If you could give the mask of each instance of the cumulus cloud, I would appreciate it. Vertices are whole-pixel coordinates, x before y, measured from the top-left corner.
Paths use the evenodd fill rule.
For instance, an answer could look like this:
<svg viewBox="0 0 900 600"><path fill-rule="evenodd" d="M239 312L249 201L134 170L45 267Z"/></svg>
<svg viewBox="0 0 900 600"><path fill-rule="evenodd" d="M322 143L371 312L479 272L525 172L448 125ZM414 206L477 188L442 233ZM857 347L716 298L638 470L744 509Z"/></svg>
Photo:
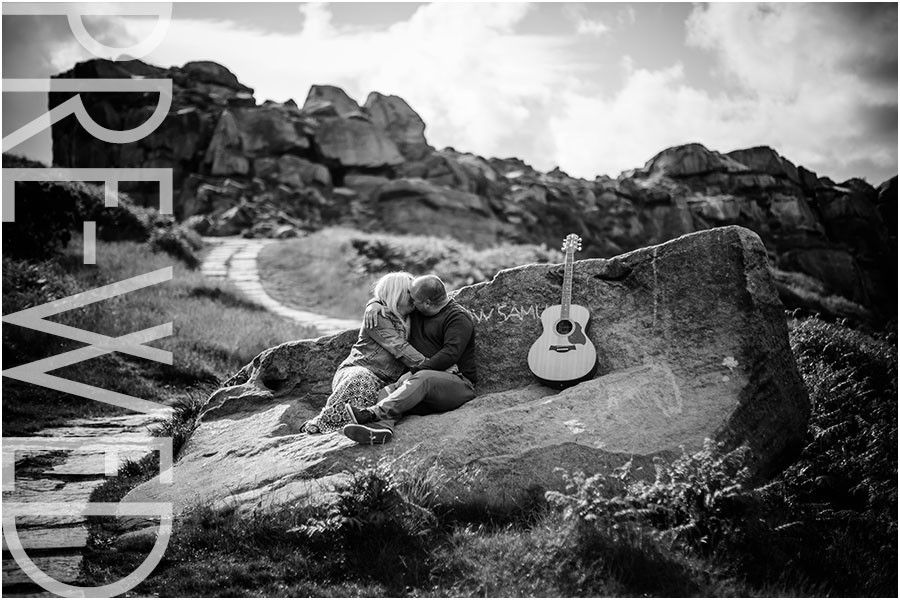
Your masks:
<svg viewBox="0 0 900 600"><path fill-rule="evenodd" d="M635 70L627 58L623 59L624 83L616 92L604 95L573 88L564 93L566 109L554 116L553 128L560 161L574 174L587 177L592 172L613 175L642 164L654 153L672 145L699 142L714 150L726 151L759 145L770 145L791 161L838 180L867 174L874 185L897 173L897 10L895 5L725 4L697 6L687 22L688 42L716 54L731 86L714 93L691 84L679 63L656 70Z"/></svg>
<svg viewBox="0 0 900 600"><path fill-rule="evenodd" d="M688 66L675 59L657 68L635 68L627 56L604 68L619 72L601 81L585 70L611 58L586 55L579 43L639 24L640 14L630 6L603 13L577 5L564 15L573 29L556 35L525 35L519 27L536 7L522 3L439 3L420 5L409 19L384 28L337 23L328 4L301 4L298 14L300 33L274 33L227 20L175 19L162 45L145 60L164 66L179 66L190 60L211 60L224 65L255 90L258 101L294 99L302 105L311 84L337 84L361 104L371 90L401 96L424 118L429 143L488 156L516 156L545 171L557 166L576 176L613 175L641 165L666 147L696 141L721 152L765 143L796 163L837 179L873 172L873 184L897 172L897 5L778 4L774 5L717 3L695 6L687 24L687 43L716 56L728 84L715 92L691 81ZM4 71L10 46L40 62L40 69L64 70L87 57L55 30L32 39L9 31L4 17ZM114 22L95 21L91 27L111 45L125 46L149 34L153 21L130 18ZM585 37L573 36L580 24Z"/></svg>
<svg viewBox="0 0 900 600"><path fill-rule="evenodd" d="M610 31L610 27L601 21L584 18L580 18L576 24L576 32L581 35L602 35Z"/></svg>
<svg viewBox="0 0 900 600"><path fill-rule="evenodd" d="M174 21L167 40L149 59L166 66L184 62L184 56L217 61L232 70L242 82L254 88L257 99L283 101L292 98L302 105L311 84L332 84L340 87L361 104L372 91L401 96L424 118L428 141L439 148L447 145L488 156L532 156L551 153L550 115L556 104L555 94L576 72L565 52L565 39L517 34L514 30L532 8L526 4L437 4L421 5L409 19L385 29L346 28L334 23L328 5L302 5L303 25L300 34L262 34L226 21ZM207 39L206 56L197 56L194 39ZM272 59L260 61L262 55Z"/></svg>
<svg viewBox="0 0 900 600"><path fill-rule="evenodd" d="M771 127L763 130L756 126L752 139L775 145L788 157L831 175L834 167L840 179L856 175L846 168L863 163L875 164L882 178L897 173L897 7L893 4L736 4L711 4L696 8L688 21L689 42L716 53L727 76L741 87L744 93L724 99L729 103L740 102L744 96L755 100L762 121Z"/></svg>

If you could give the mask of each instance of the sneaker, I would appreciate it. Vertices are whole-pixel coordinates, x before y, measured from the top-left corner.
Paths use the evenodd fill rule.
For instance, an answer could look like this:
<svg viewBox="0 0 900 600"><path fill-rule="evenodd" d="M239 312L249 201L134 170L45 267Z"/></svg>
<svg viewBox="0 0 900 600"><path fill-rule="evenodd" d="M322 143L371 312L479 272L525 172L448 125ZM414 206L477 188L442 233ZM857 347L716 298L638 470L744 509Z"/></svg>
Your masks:
<svg viewBox="0 0 900 600"><path fill-rule="evenodd" d="M348 424L343 427L342 432L346 436L359 444L373 445L380 444L385 444L391 440L393 435L390 429L378 427L371 427L359 424Z"/></svg>
<svg viewBox="0 0 900 600"><path fill-rule="evenodd" d="M375 421L378 419L371 410L357 408L346 402L345 406L345 410L349 418L353 424L364 425Z"/></svg>

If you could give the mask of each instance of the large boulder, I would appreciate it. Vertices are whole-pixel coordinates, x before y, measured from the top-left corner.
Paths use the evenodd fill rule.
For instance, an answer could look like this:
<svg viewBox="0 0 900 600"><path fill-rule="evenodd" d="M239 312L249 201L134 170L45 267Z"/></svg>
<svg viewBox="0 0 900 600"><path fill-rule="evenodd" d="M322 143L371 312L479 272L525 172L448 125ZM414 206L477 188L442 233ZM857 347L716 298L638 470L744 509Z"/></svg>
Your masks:
<svg viewBox="0 0 900 600"><path fill-rule="evenodd" d="M120 79L147 78L171 80L173 94L171 108L161 125L152 133L135 142L126 144L109 144L97 139L82 127L77 119L63 119L52 126L53 164L66 167L115 168L138 168L161 167L173 169L174 186L179 189L187 177L198 171L224 109L254 106L253 90L237 81L236 77L225 67L209 61L189 62L184 67L160 68L138 60L122 61L95 59L76 64L72 69L57 76L62 79ZM83 92L80 96L88 114L102 126L116 130L129 130L146 123L157 107L160 98L157 94ZM158 205L158 185L123 182L122 188L143 204ZM51 109L71 98L75 92L55 92L48 95L48 104ZM233 162L225 168L241 172L241 167Z"/></svg>
<svg viewBox="0 0 900 600"><path fill-rule="evenodd" d="M779 155L774 149L764 146L757 147L729 152L726 156L732 158L747 167L752 171L766 174L787 179L800 185L803 181L796 166Z"/></svg>
<svg viewBox="0 0 900 600"><path fill-rule="evenodd" d="M181 71L196 82L213 84L232 91L236 93L253 93L253 89L239 82L236 76L227 68L217 63L210 61L191 61L182 66Z"/></svg>
<svg viewBox="0 0 900 600"><path fill-rule="evenodd" d="M363 108L369 116L373 124L384 129L407 160L417 160L430 153L432 149L428 144L424 135L425 123L421 118L402 98L392 95L384 95L377 92L371 92L368 96Z"/></svg>
<svg viewBox="0 0 900 600"><path fill-rule="evenodd" d="M466 232L465 239L471 244L482 247L497 243L500 238L501 227L486 200L478 195L445 187L421 179L412 178L392 180L376 188L370 195L369 206L381 227L395 233L418 234L424 232L437 237L455 238L460 230Z"/></svg>
<svg viewBox="0 0 900 600"><path fill-rule="evenodd" d="M327 116L348 117L361 114L361 107L340 88L332 85L312 85L302 110L309 114L319 116Z"/></svg>
<svg viewBox="0 0 900 600"><path fill-rule="evenodd" d="M239 108L232 111L237 122L237 126L243 152L251 156L275 156L287 153L303 153L310 149L310 142L306 134L307 128L312 127L302 119L299 113L278 105L269 104L261 107Z"/></svg>
<svg viewBox="0 0 900 600"><path fill-rule="evenodd" d="M320 498L330 485L360 467L357 459L391 457L397 468L439 468L447 472L447 487L440 492L445 504L477 502L499 509L510 508L545 490L565 487L559 468L594 473L618 467L631 459L639 477L653 478L652 459L698 450L708 437L731 447L746 443L751 449L750 471L762 479L776 473L803 442L809 410L808 397L789 345L783 308L775 291L762 244L755 234L737 226L701 232L609 259L584 260L575 263L573 301L590 309L588 336L597 349L599 369L594 378L559 392L536 383L527 366L528 350L543 331L539 317L544 307L560 302L562 265L529 265L502 271L490 282L462 288L454 297L473 311L477 324L478 397L454 412L401 419L394 441L382 447L358 446L338 433L315 436L296 433L296 426L315 414L329 394L331 375L355 339L356 332L286 343L261 353L209 398L201 423L174 468L174 484L144 483L126 496L125 502L172 501L177 513L197 501L249 509L261 504Z"/></svg>
<svg viewBox="0 0 900 600"><path fill-rule="evenodd" d="M340 168L379 169L398 165L404 162L404 158L400 153L396 145L384 131L367 121L359 119L351 119L331 118L322 123L315 133L315 146L320 157L325 164Z"/></svg>
<svg viewBox="0 0 900 600"><path fill-rule="evenodd" d="M716 172L735 173L747 172L749 168L737 160L717 152L709 150L700 144L692 143L667 149L654 156L645 166L636 173L652 179L656 175L664 175L670 177L688 177L708 174Z"/></svg>
<svg viewBox="0 0 900 600"><path fill-rule="evenodd" d="M297 115L293 115L290 111L273 106L269 105L261 107L228 109L222 111L205 155L204 162L209 170L209 174L217 176L229 175L248 176L251 172L251 161L257 157L276 157L289 153L302 153L310 148L310 143L304 132L304 124Z"/></svg>
<svg viewBox="0 0 900 600"><path fill-rule="evenodd" d="M213 136L204 156L204 162L209 174L216 176L235 175L248 175L250 171L250 161L241 149L241 138L237 120L232 112L225 110L221 115L214 131Z"/></svg>

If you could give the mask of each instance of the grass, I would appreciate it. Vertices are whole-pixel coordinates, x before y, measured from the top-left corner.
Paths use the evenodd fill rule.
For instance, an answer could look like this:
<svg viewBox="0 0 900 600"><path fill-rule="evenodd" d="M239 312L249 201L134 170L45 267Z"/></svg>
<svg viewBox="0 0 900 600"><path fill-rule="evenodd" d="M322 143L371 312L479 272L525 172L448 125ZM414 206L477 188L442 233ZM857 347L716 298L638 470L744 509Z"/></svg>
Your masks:
<svg viewBox="0 0 900 600"><path fill-rule="evenodd" d="M135 592L142 595L224 596L629 597L645 596L726 597L897 596L896 332L872 335L812 318L789 320L791 343L813 402L808 442L797 462L772 482L756 488L741 473L742 451L719 455L713 446L661 468L662 477L654 484L629 482L626 467L601 479L574 479L570 493L536 501L529 512L512 515L480 515L476 506L454 511L435 502L434 490L442 484L441 473L404 473L384 464L362 465L330 510L298 505L249 514L200 506L179 518L173 540L160 567ZM100 583L126 575L148 551L138 544L124 548L98 543L87 561L89 582Z"/></svg>
<svg viewBox="0 0 900 600"><path fill-rule="evenodd" d="M381 275L393 271L404 270L416 275L436 272L451 290L482 281L490 280L499 270L529 263L561 263L564 259L560 252L533 245L503 244L490 249L478 250L462 242L429 236L411 236L367 233L345 228L334 227L321 230L308 236L265 247L259 257L260 278L267 293L283 304L339 318L358 318L371 295L371 288Z"/></svg>
<svg viewBox="0 0 900 600"><path fill-rule="evenodd" d="M54 371L55 375L164 404L173 404L192 388L212 384L238 370L265 349L290 340L316 336L314 328L301 326L269 313L242 299L238 292L226 283L214 283L167 255L153 251L147 244L129 241L97 242L97 266L83 264L80 254L81 241L76 238L59 256L39 261L3 257L3 309L5 314L170 266L173 270L173 280L66 312L51 318L68 325L114 337L172 321L173 335L148 344L174 353L172 366L116 353ZM3 382L3 436L28 435L44 427L58 425L76 417L122 414L124 409L5 378ZM3 369L81 347L77 342L12 325L3 325Z"/></svg>
<svg viewBox="0 0 900 600"><path fill-rule="evenodd" d="M337 318L358 318L362 313L376 278L354 269L350 261L354 253L350 243L354 230L339 228L327 228L304 237L265 246L258 257L258 268L260 279L265 290L270 296L285 305Z"/></svg>

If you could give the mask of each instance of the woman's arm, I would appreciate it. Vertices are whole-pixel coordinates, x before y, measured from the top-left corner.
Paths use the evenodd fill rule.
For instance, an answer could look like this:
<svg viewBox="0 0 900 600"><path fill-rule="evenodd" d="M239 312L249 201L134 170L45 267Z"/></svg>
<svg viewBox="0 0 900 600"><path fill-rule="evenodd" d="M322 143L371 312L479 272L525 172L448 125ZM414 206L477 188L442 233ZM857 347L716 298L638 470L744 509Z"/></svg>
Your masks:
<svg viewBox="0 0 900 600"><path fill-rule="evenodd" d="M426 357L419 352L407 342L402 333L393 323L390 319L382 315L379 310L375 319L375 327L365 327L371 338L375 341L408 367L416 367L425 361Z"/></svg>

